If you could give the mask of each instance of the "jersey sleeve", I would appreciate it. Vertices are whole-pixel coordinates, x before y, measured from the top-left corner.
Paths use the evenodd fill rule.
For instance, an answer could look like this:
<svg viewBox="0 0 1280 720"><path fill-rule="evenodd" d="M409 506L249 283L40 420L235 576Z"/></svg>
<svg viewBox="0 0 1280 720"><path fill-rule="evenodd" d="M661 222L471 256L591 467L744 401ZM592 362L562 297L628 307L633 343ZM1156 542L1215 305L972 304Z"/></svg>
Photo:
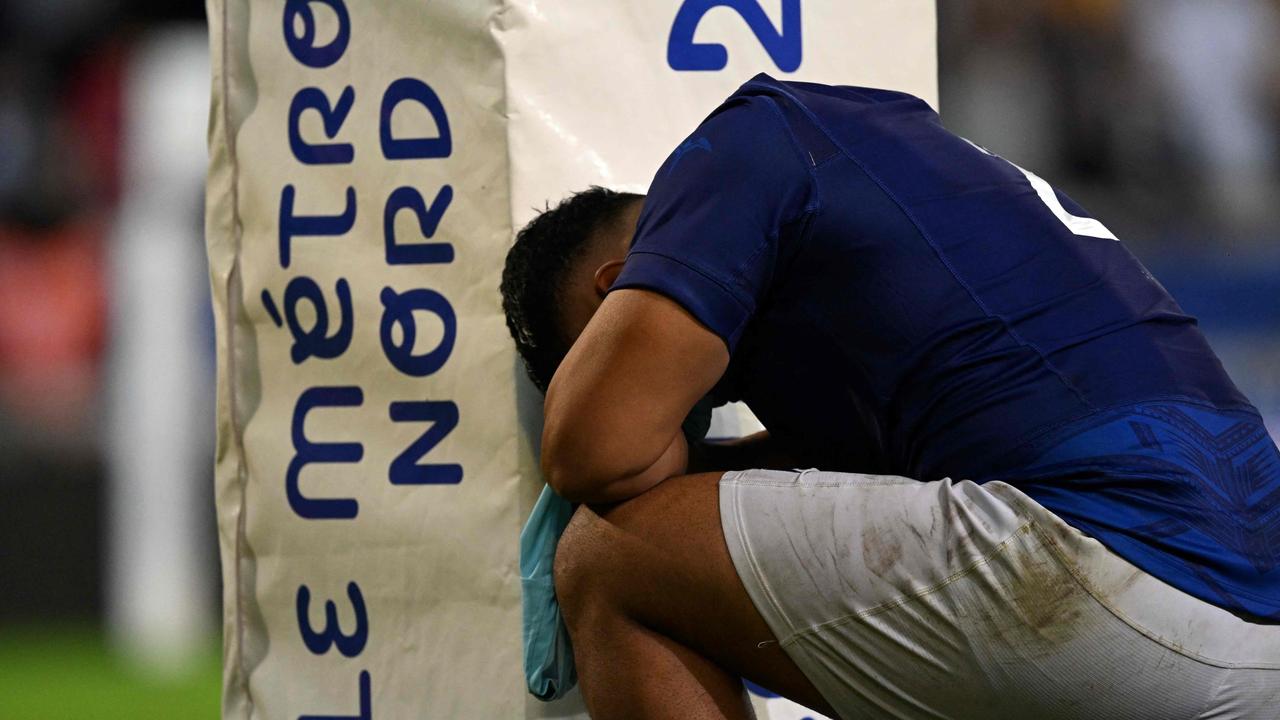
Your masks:
<svg viewBox="0 0 1280 720"><path fill-rule="evenodd" d="M707 119L666 159L652 182L623 271L611 289L642 288L662 294L677 302L724 341L731 353L773 279L781 228L805 214L813 197L811 173L772 99L757 96L732 98Z"/></svg>

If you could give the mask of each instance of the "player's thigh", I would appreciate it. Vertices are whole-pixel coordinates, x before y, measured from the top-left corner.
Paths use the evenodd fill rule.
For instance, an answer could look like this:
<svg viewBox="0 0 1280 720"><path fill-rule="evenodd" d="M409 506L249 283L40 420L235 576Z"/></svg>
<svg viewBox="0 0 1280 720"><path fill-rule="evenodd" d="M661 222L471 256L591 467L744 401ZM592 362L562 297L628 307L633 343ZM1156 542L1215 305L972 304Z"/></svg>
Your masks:
<svg viewBox="0 0 1280 720"><path fill-rule="evenodd" d="M561 540L556 559L556 592L573 629L575 611L589 603L607 603L610 607L698 652L730 672L736 673L821 711L826 703L783 650L750 599L734 567L721 528L719 504L719 472L671 478L642 495L606 509L579 508Z"/></svg>

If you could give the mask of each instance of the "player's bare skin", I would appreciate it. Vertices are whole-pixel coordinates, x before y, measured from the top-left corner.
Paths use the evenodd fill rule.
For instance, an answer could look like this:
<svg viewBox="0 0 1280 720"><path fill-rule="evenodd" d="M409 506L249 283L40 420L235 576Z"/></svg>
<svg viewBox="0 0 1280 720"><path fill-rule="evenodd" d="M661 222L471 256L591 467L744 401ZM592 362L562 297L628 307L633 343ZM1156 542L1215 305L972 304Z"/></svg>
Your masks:
<svg viewBox="0 0 1280 720"><path fill-rule="evenodd" d="M686 720L751 718L752 714L739 677L744 677L832 718L836 716L782 648L750 600L734 568L721 530L718 500L718 472L671 477L640 496L611 507L580 508L560 542L555 567L557 593L573 642L583 695L594 719L608 720L630 718Z"/></svg>
<svg viewBox="0 0 1280 720"><path fill-rule="evenodd" d="M751 718L740 679L744 676L813 709L829 711L825 702L782 649L752 603L734 569L721 529L718 501L718 473L686 475L688 449L680 427L685 415L722 375L730 357L723 341L667 297L641 290L624 290L605 295L621 268L639 210L638 202L577 267L565 292L564 334L577 338L547 391L541 465L549 482L564 498L583 503L558 545L555 573L558 598L571 633L584 698L594 718Z"/></svg>

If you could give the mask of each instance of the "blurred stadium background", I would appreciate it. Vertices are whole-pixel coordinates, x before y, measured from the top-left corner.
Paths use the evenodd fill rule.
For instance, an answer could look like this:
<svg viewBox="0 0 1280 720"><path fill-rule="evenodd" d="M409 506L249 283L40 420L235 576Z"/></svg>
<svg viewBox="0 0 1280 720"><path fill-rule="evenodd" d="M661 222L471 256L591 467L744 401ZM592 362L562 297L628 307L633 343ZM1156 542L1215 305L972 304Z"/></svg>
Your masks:
<svg viewBox="0 0 1280 720"><path fill-rule="evenodd" d="M212 498L212 338L201 234L208 74L202 4L135 0L5 0L0 6L0 719L215 717L219 697L218 576ZM1280 4L1274 0L946 0L938 7L942 116L950 128L1035 171L1069 193L1125 240L1204 327L1237 381L1280 431Z"/></svg>

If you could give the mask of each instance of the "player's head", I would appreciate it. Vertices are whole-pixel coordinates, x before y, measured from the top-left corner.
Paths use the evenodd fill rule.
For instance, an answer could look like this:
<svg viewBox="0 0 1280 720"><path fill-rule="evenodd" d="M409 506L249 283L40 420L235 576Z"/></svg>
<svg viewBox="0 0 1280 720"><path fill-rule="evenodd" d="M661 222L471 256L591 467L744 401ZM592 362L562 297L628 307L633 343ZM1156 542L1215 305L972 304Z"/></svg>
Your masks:
<svg viewBox="0 0 1280 720"><path fill-rule="evenodd" d="M539 214L517 234L515 243L508 253L500 287L508 327L533 381L544 393L558 365L600 304L621 271L644 196L592 187Z"/></svg>

